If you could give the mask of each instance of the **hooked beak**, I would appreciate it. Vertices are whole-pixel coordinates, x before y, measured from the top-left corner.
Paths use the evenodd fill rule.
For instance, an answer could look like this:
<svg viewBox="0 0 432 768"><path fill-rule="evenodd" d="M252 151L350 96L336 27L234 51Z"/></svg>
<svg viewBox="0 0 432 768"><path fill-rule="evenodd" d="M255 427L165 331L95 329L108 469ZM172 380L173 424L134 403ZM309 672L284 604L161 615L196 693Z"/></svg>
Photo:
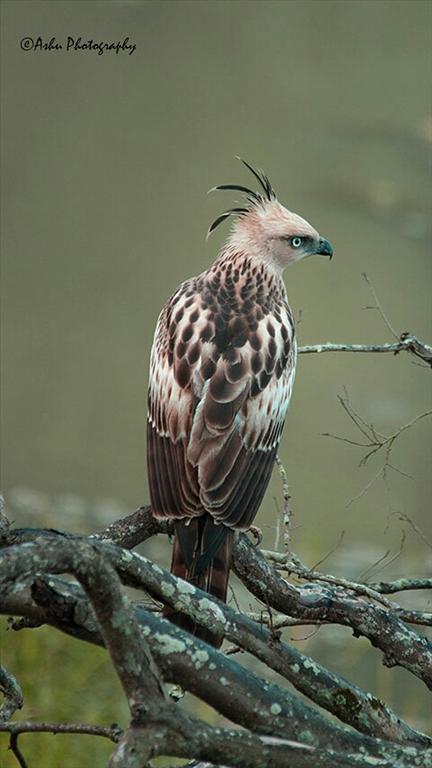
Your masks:
<svg viewBox="0 0 432 768"><path fill-rule="evenodd" d="M330 260L333 255L333 248L329 241L323 238L320 238L318 248L315 253L318 255L328 256Z"/></svg>

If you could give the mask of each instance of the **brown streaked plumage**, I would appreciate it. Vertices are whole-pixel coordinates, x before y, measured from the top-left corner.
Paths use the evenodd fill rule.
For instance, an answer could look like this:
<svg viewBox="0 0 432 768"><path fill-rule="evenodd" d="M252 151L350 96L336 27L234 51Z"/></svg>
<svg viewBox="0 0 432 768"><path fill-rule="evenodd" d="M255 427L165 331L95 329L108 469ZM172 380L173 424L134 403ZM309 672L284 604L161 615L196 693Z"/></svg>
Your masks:
<svg viewBox="0 0 432 768"><path fill-rule="evenodd" d="M261 193L240 185L228 184L214 189L240 191L248 197L245 207L232 209L219 216L210 228L209 233L230 216L235 216L230 237L212 266L200 275L184 282L164 306L158 320L151 356L148 410L148 469L152 511L155 516L175 519L172 572L225 601L234 530L247 530L254 520L270 478L292 390L296 360L295 328L282 277L283 270L288 264L312 254L332 255L332 247L306 221L282 206L266 176L245 163L261 185ZM220 646L222 638L196 626L190 619L176 612L165 610L171 620L215 645Z"/></svg>

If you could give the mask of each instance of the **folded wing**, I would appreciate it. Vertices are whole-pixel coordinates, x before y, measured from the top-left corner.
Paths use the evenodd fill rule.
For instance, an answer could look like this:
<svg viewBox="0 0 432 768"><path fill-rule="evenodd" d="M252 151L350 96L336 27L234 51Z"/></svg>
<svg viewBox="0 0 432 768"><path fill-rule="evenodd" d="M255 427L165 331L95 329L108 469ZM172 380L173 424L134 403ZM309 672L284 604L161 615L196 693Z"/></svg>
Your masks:
<svg viewBox="0 0 432 768"><path fill-rule="evenodd" d="M270 478L290 398L295 369L295 348L289 311L282 306L276 317L265 316L251 326L238 316L223 321L203 306L201 298L185 283L163 311L158 322L152 353L149 394L148 457L150 489L154 514L165 517L194 517L207 512L217 521L233 528L248 529L254 518Z"/></svg>

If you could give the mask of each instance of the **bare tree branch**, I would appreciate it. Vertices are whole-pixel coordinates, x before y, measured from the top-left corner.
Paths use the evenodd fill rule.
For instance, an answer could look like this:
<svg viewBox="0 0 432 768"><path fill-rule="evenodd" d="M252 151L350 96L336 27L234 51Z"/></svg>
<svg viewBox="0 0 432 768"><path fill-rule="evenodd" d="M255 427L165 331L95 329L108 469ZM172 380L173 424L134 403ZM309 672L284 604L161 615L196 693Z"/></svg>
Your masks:
<svg viewBox="0 0 432 768"><path fill-rule="evenodd" d="M11 734L36 733L69 734L94 735L107 738L116 743L119 739L122 732L121 728L117 725L105 726L75 723L36 722L30 721L12 721L0 723L0 732L6 732Z"/></svg>
<svg viewBox="0 0 432 768"><path fill-rule="evenodd" d="M409 332L405 332L400 336L398 341L393 343L373 344L354 344L342 343L342 344L327 342L321 344L309 345L305 345L298 348L298 354L305 354L331 352L372 353L390 353L397 354L403 351L408 352L422 360L432 367L432 347L422 342Z"/></svg>
<svg viewBox="0 0 432 768"><path fill-rule="evenodd" d="M0 692L4 695L4 700L0 708L0 723L10 720L10 719L17 710L22 708L24 702L21 688L15 677L2 666L0 664Z"/></svg>
<svg viewBox="0 0 432 768"><path fill-rule="evenodd" d="M151 515L150 507L147 505L139 508L133 513L110 524L103 532L94 534L92 538L111 541L119 544L127 549L131 549L151 537L160 533L169 533L172 529L172 524L168 521L158 520Z"/></svg>
<svg viewBox="0 0 432 768"><path fill-rule="evenodd" d="M383 651L383 661L386 666L401 665L424 681L428 687L432 689L432 644L409 628L383 606L372 604L362 600L357 595L344 592L341 587L311 585L310 589L304 588L298 593L297 589L280 577L275 569L271 567L260 552L255 550L245 536L240 536L235 543L233 561L234 569L243 582L252 593L266 604L289 616L300 618L315 618L351 626L357 635L367 637L373 645Z"/></svg>
<svg viewBox="0 0 432 768"><path fill-rule="evenodd" d="M303 692L319 704L364 732L404 741L418 741L418 735L399 721L382 703L372 699L344 680L326 670L284 643L271 641L271 635L245 617L190 586L186 591L184 583L140 556L130 553L124 553L106 545L99 545L118 571L124 583L137 587L145 588L149 593L166 601L178 610L183 610L206 626L215 626L230 639L244 647L292 682ZM38 532L39 544L46 539L43 548L44 553L48 552L48 541L55 551L55 534ZM50 577L50 593L44 604L52 608L55 603L52 587L52 577ZM63 595L60 602L63 612L66 606ZM37 593L32 596L40 598L40 583ZM356 700L356 707L345 705ZM180 684L187 686L183 678ZM211 697L209 703L215 704ZM18 532L14 532L16 541ZM30 531L26 531L27 539Z"/></svg>
<svg viewBox="0 0 432 768"><path fill-rule="evenodd" d="M356 765L365 768L370 768L370 759L360 759L355 755L351 756L317 748L291 740L247 734L229 729L212 729L191 719L187 732L182 732L180 745L177 741L180 735L175 734L176 743L172 750L189 755L191 743L198 754L206 755L211 754L212 760L219 755L225 761L229 760L231 766L248 766L262 768L266 765L284 768L289 760L292 766L300 768L310 768L311 764L324 767ZM17 722L0 723L0 732L7 732L16 737L21 734L28 733L75 734L105 737L117 744L122 734L121 729L116 726L100 726L84 724ZM132 766L137 758L137 765L142 765L142 759L146 759L146 745L147 739L142 728L132 728L120 759L122 765L125 757ZM173 743L173 736L168 734L168 745ZM21 752L21 764L26 765ZM388 761L384 761L383 766L389 766ZM205 763L210 768L215 763ZM198 761L192 764L198 768Z"/></svg>
<svg viewBox="0 0 432 768"><path fill-rule="evenodd" d="M130 547L166 528L153 519L149 509L144 507L93 537L66 535L60 532L2 527L0 558L0 612L26 617L27 624L48 623L79 638L106 645L126 693L131 711L131 726L119 736L120 741L110 761L111 768L136 768L158 754L169 754L243 767L267 766L370 765L407 768L417 761L423 766L432 766L432 739L409 727L381 702L283 642L277 631L285 620L320 623L330 621L350 626L383 651L386 665L400 664L430 685L432 648L429 642L412 631L401 620L400 607L370 585L361 585L307 569L295 554L265 553L277 562L273 566L242 534L234 544L234 568L250 591L281 614L272 618L270 629L184 582L147 559L111 544L113 540ZM358 731L347 732L279 686L268 684L221 653L175 627L154 612L128 603L120 588L119 579L126 585L145 590L149 596L184 612L204 626L215 628L237 647L249 652L288 680L310 699ZM215 729L183 715L166 696L160 675L166 683L176 683L198 696L248 732L241 733L227 729ZM281 578L276 569L281 566L311 580L310 584L297 588ZM18 731L10 732L12 750L22 766L26 763L17 743ZM74 573L83 588L54 574Z"/></svg>
<svg viewBox="0 0 432 768"><path fill-rule="evenodd" d="M201 695L203 690L208 693L207 701L212 701L211 692L212 684L208 677L209 673L215 673L214 682L222 674L228 676L222 678L223 688L229 697L233 697L234 711L243 718L242 703L249 707L248 699L251 695L251 690L244 687L243 669L241 676L232 677L232 670L237 668L237 664L233 667L219 667L220 654L199 641L193 642L190 637L165 621L140 612L143 630L150 642L158 664L164 671L164 677L169 680L180 679L180 683L189 682L195 677L195 684L199 687L191 689L201 698L206 698ZM313 768L317 765L360 765L365 767L372 764L381 765L391 768L398 766L404 768L413 765L421 754L422 765L427 766L432 765L432 753L430 749L408 747L408 751L392 747L383 742L372 742L372 750L380 749L380 757L372 759L367 752L362 754L361 762L356 762L361 756L355 752L348 755L332 750L322 757L320 749L309 752L302 763L296 758L294 762L295 753L283 753L280 762L273 763L271 757L260 758L258 751L254 757L242 751L241 755L234 756L227 762L231 766L259 766L263 768L268 765L294 766L299 765ZM278 738L286 739L286 734L292 731L296 734L309 733L308 738L316 738L313 721L309 723L309 731L299 730L297 719L286 721L281 712L276 718L273 714L273 729L280 735L268 739L268 744L277 743ZM178 745L172 751L178 756L186 756L192 752L198 757L209 760L213 763L220 762L221 753L213 752L210 736L205 735L206 750L195 741L189 743L188 752ZM175 646L174 640L185 643L193 656L197 657L204 664L197 669L188 662L188 653L179 652L179 646ZM162 650L157 642L160 635L156 629L164 626L163 636L167 634L172 638L173 644L171 652L167 652L168 638L164 640ZM269 703L278 704L278 698L274 698L275 687L266 685L266 689L269 693ZM222 742L230 738L230 731L215 729ZM205 653L210 652L209 664L205 662L205 658L199 655L199 649L205 649ZM59 606L64 607L64 599L59 601ZM428 737L422 737L426 747ZM253 743L256 750L259 746L258 741ZM100 644L101 640L95 636L94 640ZM226 761L229 754L228 750L224 756ZM324 763L318 762L318 754ZM266 692L261 690L261 695L266 696ZM262 727L258 720L258 730ZM72 633L76 636L76 627ZM207 669L215 665L214 669ZM234 684L234 691L230 690ZM69 583L65 582L66 589ZM245 674L249 679L249 673ZM229 716L225 709L224 713Z"/></svg>
<svg viewBox="0 0 432 768"><path fill-rule="evenodd" d="M414 579L406 578L403 578L392 581L382 581L368 584L375 592L379 592L383 594L390 594L404 591L432 589L432 579L428 578L420 578Z"/></svg>
<svg viewBox="0 0 432 768"><path fill-rule="evenodd" d="M340 577L336 577L330 574L324 574L314 568L308 569L297 556L288 556L278 552L266 550L261 550L262 555L268 560L275 563L278 570L287 571L288 574L293 573L303 579L322 582L342 587L361 596L366 596L390 609L401 620L410 623L432 626L432 613L410 610L402 608L396 603L383 596L383 590L375 590L372 584L360 583Z"/></svg>

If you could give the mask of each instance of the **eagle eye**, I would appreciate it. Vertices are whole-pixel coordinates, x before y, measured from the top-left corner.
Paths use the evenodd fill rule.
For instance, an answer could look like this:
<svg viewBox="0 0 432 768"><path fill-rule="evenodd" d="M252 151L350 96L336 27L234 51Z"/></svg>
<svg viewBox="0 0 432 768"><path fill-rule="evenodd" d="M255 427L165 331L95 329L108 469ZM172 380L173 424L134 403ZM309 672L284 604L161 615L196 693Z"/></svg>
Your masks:
<svg viewBox="0 0 432 768"><path fill-rule="evenodd" d="M301 246L303 241L301 237L297 236L291 238L291 243L292 247L297 249L298 248Z"/></svg>

